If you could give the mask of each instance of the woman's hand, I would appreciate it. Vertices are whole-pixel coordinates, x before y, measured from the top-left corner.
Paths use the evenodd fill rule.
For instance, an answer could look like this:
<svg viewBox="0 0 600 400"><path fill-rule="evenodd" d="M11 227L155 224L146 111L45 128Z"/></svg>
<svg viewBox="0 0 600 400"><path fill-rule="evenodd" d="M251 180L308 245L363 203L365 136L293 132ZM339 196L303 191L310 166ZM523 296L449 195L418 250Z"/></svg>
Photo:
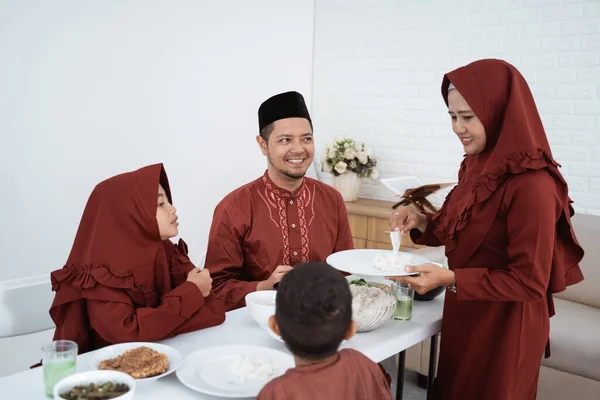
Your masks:
<svg viewBox="0 0 600 400"><path fill-rule="evenodd" d="M390 229L393 231L400 231L403 236L412 229L416 228L423 233L426 229L428 223L426 215L422 214L407 206L403 206L397 208L390 219Z"/></svg>
<svg viewBox="0 0 600 400"><path fill-rule="evenodd" d="M186 280L195 284L199 289L204 297L206 297L209 295L212 288L212 279L210 275L210 272L206 269L201 270L197 268L193 268L188 274Z"/></svg>
<svg viewBox="0 0 600 400"><path fill-rule="evenodd" d="M449 286L455 284L455 275L453 271L439 267L438 265L432 264L423 264L415 266L408 266L405 268L406 272L418 272L418 275L408 276L386 277L386 279L407 284L411 288L420 294L423 294L431 290L441 286Z"/></svg>

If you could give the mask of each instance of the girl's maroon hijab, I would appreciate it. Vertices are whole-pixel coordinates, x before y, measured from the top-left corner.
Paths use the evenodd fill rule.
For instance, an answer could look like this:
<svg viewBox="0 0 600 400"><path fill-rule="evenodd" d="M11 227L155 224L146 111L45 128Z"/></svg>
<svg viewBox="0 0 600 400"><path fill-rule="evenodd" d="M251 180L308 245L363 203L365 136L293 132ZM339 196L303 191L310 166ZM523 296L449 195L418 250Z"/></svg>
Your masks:
<svg viewBox="0 0 600 400"><path fill-rule="evenodd" d="M558 169L559 165L553 158L547 138L531 92L524 78L515 67L504 61L491 59L477 61L448 73L444 77L442 85L442 95L448 106L448 90L450 83L460 92L485 127L487 143L485 149L479 154L464 157L459 174L459 183L448 196L443 206L434 217L437 237L445 238L447 255L455 251L461 267L466 264L482 242L497 214L502 197L498 192L502 190L506 181L512 176L534 170L546 170L554 179L563 211L556 224L556 239L553 251L552 271L547 293L561 292L567 287L584 279L578 264L584 254L572 229L571 218L574 213L568 193L567 184ZM515 210L525 216L530 210ZM462 240L456 241L458 234Z"/></svg>
<svg viewBox="0 0 600 400"><path fill-rule="evenodd" d="M169 265L165 248L166 244L173 245L169 240L161 241L156 215L159 182L164 189L170 202L172 202L168 179L162 164L155 164L135 171L114 176L98 184L90 196L84 211L70 254L64 267L51 274L53 288L56 294L50 313L57 327L55 338L75 340L80 346L80 353L89 350L89 324L85 307L85 299L103 300L110 301L111 289L126 289L137 306L156 307L160 298L169 291Z"/></svg>

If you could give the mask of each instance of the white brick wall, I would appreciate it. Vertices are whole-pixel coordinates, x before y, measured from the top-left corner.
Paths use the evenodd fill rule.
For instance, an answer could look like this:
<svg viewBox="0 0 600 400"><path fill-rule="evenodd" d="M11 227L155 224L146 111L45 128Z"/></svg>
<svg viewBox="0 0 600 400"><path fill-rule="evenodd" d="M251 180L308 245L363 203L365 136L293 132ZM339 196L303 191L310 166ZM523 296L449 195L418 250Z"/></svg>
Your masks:
<svg viewBox="0 0 600 400"><path fill-rule="evenodd" d="M382 177L414 175L426 182L454 181L462 155L462 148L454 136L440 92L441 79L444 73L475 60L488 57L505 59L519 68L531 86L555 156L567 180L578 212L600 214L600 1L563 0L316 0L313 109L318 154L335 135L346 135L365 142L374 149ZM378 182L364 181L362 196L392 199L389 191ZM331 177L319 171L320 177L327 181Z"/></svg>

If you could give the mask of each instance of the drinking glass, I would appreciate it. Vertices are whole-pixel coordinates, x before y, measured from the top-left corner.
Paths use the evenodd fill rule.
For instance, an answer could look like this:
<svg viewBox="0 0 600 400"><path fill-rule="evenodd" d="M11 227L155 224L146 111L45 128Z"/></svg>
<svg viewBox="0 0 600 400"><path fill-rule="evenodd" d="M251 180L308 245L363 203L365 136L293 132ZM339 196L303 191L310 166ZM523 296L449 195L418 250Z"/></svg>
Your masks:
<svg viewBox="0 0 600 400"><path fill-rule="evenodd" d="M42 357L45 391L45 395L52 397L55 384L62 379L75 373L76 371L76 360L78 352L78 348L77 343L67 340L58 340L47 344L42 347Z"/></svg>
<svg viewBox="0 0 600 400"><path fill-rule="evenodd" d="M406 321L412 319L412 313L414 294L414 290L406 285L402 283L398 282L394 282L391 289L392 293L397 299L397 306L392 317L397 320L402 320Z"/></svg>

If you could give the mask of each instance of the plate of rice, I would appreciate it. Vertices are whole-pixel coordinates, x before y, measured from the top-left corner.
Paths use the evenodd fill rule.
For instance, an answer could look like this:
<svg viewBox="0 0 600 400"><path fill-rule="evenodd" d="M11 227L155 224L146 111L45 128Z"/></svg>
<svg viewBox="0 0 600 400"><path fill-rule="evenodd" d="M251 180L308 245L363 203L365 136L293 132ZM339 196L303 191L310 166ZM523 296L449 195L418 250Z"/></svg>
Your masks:
<svg viewBox="0 0 600 400"><path fill-rule="evenodd" d="M272 348L256 346L230 345L226 346L217 346L195 351L187 356L182 366L177 370L176 375L181 382L188 387L199 392L214 396L219 396L229 398L239 398L256 397L265 384L275 378L284 374L288 368L294 368L294 360L292 355Z"/></svg>
<svg viewBox="0 0 600 400"><path fill-rule="evenodd" d="M404 267L409 266L431 263L428 259L409 252L395 252L391 250L365 249L355 249L335 253L326 258L326 262L339 270L359 276L371 277L415 275L417 273L407 273Z"/></svg>

